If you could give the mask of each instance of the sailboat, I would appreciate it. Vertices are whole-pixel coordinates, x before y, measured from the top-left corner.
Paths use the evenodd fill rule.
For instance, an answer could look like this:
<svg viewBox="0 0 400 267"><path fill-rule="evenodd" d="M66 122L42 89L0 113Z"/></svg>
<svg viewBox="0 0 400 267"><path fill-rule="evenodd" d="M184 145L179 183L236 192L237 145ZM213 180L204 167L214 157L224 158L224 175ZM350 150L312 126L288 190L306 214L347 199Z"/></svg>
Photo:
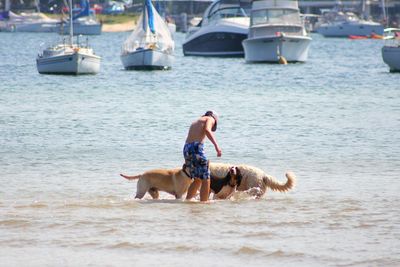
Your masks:
<svg viewBox="0 0 400 267"><path fill-rule="evenodd" d="M63 43L52 46L46 49L40 54L36 58L38 72L42 74L95 74L99 72L100 68L100 57L94 54L93 49L89 47L88 43L85 45L80 44L79 39L77 43L73 43L73 33L72 12L72 0L69 0L70 12L70 30L69 39L67 43L64 41Z"/></svg>
<svg viewBox="0 0 400 267"><path fill-rule="evenodd" d="M140 16L138 25L129 37L125 41L122 48L121 59L123 65L125 69L142 69L146 70L163 69L170 69L173 61L174 43L169 29L165 22L155 9L150 0L145 0L142 14Z"/></svg>
<svg viewBox="0 0 400 267"><path fill-rule="evenodd" d="M94 12L90 10L90 5L89 0L81 0L80 5L81 9L79 13L73 16L73 26L74 30L73 35L100 35L102 31L102 25L96 18ZM60 32L67 35L69 34L69 26L64 29L62 28ZM65 22L68 26L69 21Z"/></svg>

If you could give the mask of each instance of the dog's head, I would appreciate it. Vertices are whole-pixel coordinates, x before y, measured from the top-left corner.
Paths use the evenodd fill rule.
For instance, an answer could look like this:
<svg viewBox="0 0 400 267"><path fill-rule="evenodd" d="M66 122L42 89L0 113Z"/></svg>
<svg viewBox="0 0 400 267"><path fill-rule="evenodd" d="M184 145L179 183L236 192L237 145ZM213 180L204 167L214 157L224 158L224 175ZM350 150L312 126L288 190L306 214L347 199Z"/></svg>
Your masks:
<svg viewBox="0 0 400 267"><path fill-rule="evenodd" d="M234 166L232 166L229 170L228 174L230 177L229 185L232 187L236 187L240 186L242 180L242 176L240 171L238 167Z"/></svg>

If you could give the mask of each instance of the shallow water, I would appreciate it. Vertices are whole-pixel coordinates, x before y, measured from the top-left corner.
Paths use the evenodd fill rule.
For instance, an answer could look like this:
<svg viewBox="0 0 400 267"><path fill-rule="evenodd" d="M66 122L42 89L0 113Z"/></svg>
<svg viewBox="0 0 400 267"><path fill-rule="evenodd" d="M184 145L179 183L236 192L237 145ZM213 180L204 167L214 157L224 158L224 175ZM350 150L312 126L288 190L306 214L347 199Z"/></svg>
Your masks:
<svg viewBox="0 0 400 267"><path fill-rule="evenodd" d="M308 62L304 64L280 65L245 64L243 59L226 59L183 57L181 47L184 34L176 34L176 59L172 71L150 72L124 71L119 60L119 48L128 33L108 33L89 39L95 50L103 58L101 72L94 76L64 76L38 75L34 60L41 43L56 39L53 34L16 34L0 33L0 183L0 266L147 266L155 264L166 266L400 266L399 174L400 166L400 74L390 74L380 55L381 40L366 40L326 39L314 34ZM290 169L298 176L297 188L285 194L269 192L259 201L238 193L232 200L216 201L206 205L178 201L164 193L161 200L133 200L137 182L128 182L118 176L120 172L135 174L154 168L174 168L182 165L182 147L190 122L208 109L215 109L221 116L216 136L223 150L223 157L218 159L209 142L206 146L210 160L217 162L245 163L256 166L283 181L285 171Z"/></svg>

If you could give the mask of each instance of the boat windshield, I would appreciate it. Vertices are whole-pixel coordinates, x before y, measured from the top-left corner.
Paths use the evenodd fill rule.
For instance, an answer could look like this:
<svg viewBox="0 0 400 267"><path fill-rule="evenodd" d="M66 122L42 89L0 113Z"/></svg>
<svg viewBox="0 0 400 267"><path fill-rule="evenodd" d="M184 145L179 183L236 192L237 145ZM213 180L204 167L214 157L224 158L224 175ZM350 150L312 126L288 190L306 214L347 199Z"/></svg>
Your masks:
<svg viewBox="0 0 400 267"><path fill-rule="evenodd" d="M243 8L239 7L228 7L220 9L209 15L209 19L210 21L224 18L243 17L247 17L247 15Z"/></svg>
<svg viewBox="0 0 400 267"><path fill-rule="evenodd" d="M388 28L384 30L384 32L385 46L400 47L400 29L394 28Z"/></svg>
<svg viewBox="0 0 400 267"><path fill-rule="evenodd" d="M252 11L251 20L251 25L269 24L290 25L301 25L301 20L300 15L298 10L290 9L267 9L263 10L256 10Z"/></svg>

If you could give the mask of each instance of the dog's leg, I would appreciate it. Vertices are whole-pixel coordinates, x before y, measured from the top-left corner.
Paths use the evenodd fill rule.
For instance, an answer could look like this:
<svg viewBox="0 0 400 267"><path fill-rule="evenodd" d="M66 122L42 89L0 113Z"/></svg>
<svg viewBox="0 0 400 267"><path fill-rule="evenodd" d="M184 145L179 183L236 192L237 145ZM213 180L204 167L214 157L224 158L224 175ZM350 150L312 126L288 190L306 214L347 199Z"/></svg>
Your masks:
<svg viewBox="0 0 400 267"><path fill-rule="evenodd" d="M147 184L146 181L145 181L141 179L140 178L137 184L137 190L135 198L142 199L148 190L149 189Z"/></svg>
<svg viewBox="0 0 400 267"><path fill-rule="evenodd" d="M148 192L152 197L154 199L158 199L159 197L159 192L157 188L150 188L148 191Z"/></svg>
<svg viewBox="0 0 400 267"><path fill-rule="evenodd" d="M255 198L258 199L262 197L265 192L266 191L259 187L253 187L245 191L244 192L250 195L251 196L257 197Z"/></svg>

